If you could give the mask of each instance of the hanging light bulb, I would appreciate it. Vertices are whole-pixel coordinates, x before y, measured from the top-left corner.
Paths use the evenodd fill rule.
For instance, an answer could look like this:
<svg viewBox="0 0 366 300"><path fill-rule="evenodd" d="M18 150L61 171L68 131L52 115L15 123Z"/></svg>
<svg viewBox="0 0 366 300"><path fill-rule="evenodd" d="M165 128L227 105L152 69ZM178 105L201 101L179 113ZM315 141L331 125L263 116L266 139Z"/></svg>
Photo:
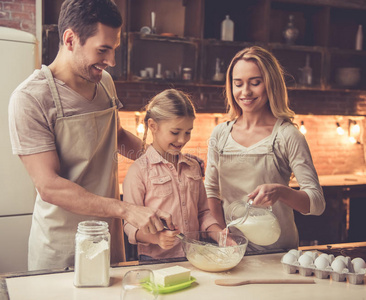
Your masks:
<svg viewBox="0 0 366 300"><path fill-rule="evenodd" d="M349 139L350 143L355 144L357 143L357 140L352 136L350 136Z"/></svg>
<svg viewBox="0 0 366 300"><path fill-rule="evenodd" d="M145 124L140 123L137 127L137 133L142 134L143 134L145 130L144 125Z"/></svg>
<svg viewBox="0 0 366 300"><path fill-rule="evenodd" d="M336 123L337 127L337 131L338 135L343 135L345 131L343 129L340 125L339 122Z"/></svg>
<svg viewBox="0 0 366 300"><path fill-rule="evenodd" d="M304 121L301 121L300 132L304 135L305 135L307 131L305 125L304 126Z"/></svg>
<svg viewBox="0 0 366 300"><path fill-rule="evenodd" d="M352 127L351 129L351 133L354 135L359 135L360 133L360 128L359 123L358 125L356 121L352 121L354 122Z"/></svg>

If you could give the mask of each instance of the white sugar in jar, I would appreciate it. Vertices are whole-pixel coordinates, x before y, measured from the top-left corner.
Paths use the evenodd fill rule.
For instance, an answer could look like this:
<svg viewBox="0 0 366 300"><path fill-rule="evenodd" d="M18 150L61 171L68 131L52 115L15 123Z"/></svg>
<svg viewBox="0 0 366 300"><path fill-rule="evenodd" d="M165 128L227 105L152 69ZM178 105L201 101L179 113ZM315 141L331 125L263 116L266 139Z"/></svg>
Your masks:
<svg viewBox="0 0 366 300"><path fill-rule="evenodd" d="M110 277L109 273L110 265L110 234L108 230L108 223L101 221L92 221L84 221L79 223L75 239L75 258L74 285L77 287L105 287L109 285Z"/></svg>

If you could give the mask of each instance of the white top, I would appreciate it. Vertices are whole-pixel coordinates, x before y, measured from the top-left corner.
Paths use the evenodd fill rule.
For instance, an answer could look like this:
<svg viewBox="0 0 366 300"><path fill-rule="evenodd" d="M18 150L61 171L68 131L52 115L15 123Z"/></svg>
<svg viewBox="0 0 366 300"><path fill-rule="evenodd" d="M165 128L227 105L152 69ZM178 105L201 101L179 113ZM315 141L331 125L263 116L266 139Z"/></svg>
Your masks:
<svg viewBox="0 0 366 300"><path fill-rule="evenodd" d="M325 201L315 168L314 167L309 147L304 136L293 126L285 122L279 128L274 144L273 150L278 162L278 170L285 182L289 183L293 171L301 190L307 193L310 199L310 210L309 215L321 215L325 208ZM222 123L215 127L213 131L210 139L206 172L205 181L206 192L208 197L214 197L220 199L218 168L218 162L220 146L225 142L225 152L238 152L238 150L252 154L256 154L260 153L269 146L270 141L270 137L267 137L255 144L249 147L245 147L234 141L230 135L227 141L224 141L225 130L227 130L227 123ZM223 174L230 178L233 173ZM251 170L242 170L244 172Z"/></svg>

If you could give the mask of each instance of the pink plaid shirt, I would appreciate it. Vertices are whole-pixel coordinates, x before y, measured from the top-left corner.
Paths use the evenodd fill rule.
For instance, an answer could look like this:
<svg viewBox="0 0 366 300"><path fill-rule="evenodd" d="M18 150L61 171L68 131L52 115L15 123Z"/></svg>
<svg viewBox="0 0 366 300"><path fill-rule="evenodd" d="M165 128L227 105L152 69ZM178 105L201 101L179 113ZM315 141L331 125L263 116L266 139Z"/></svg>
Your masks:
<svg viewBox="0 0 366 300"><path fill-rule="evenodd" d="M151 145L145 153L131 165L123 183L123 201L139 205L156 208L171 214L174 223L183 234L192 231L205 231L208 227L217 222L210 212L208 206L206 193L201 174L200 167L197 161L181 154L180 153L177 171L174 165L165 160ZM166 250L155 244L139 243L135 239L137 229L126 221L124 228L131 244L138 244L138 254L151 256L156 259L185 256L179 238L172 249Z"/></svg>

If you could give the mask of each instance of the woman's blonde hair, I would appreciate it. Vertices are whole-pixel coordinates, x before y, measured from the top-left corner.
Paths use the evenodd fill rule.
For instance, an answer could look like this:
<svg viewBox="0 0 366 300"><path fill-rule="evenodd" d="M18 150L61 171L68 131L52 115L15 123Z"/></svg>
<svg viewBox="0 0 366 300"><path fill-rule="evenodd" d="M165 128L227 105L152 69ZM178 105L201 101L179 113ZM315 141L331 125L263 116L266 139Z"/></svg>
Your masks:
<svg viewBox="0 0 366 300"><path fill-rule="evenodd" d="M153 97L152 99L145 108L146 112L144 120L144 125L145 129L143 139L143 151L147 150L146 149L146 143L148 128L148 121L150 118L156 122L165 121L177 118L184 117L188 117L195 118L195 109L193 104L189 96L185 93L181 91L174 89L167 89Z"/></svg>
<svg viewBox="0 0 366 300"><path fill-rule="evenodd" d="M226 76L226 84L225 89L228 113L230 120L233 120L242 114L242 110L235 100L232 91L232 79L233 68L239 60L252 61L256 63L263 77L264 82L270 109L273 115L277 118L281 118L288 122L293 123L295 113L289 107L289 103L286 85L284 78L284 70L276 58L269 51L257 46L253 46L242 50L237 53L232 60L228 68Z"/></svg>

